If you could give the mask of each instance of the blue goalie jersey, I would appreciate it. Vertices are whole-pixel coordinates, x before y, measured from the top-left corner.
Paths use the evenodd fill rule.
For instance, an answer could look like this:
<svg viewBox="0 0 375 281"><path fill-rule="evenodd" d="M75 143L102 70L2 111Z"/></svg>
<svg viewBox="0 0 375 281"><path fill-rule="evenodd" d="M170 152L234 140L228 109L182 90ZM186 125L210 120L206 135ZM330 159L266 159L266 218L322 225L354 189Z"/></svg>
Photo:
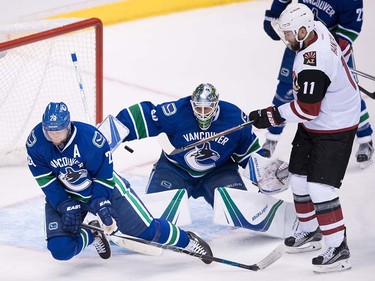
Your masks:
<svg viewBox="0 0 375 281"><path fill-rule="evenodd" d="M177 148L183 147L200 140L241 124L248 121L248 116L236 106L230 103L223 101L219 101L219 109L210 127L206 130L202 130L199 126L192 109L190 101L190 96L180 99L176 101L168 102L157 105L147 101L136 104L119 112L117 119L123 123L131 131L124 141L128 141L156 136L162 133L166 133L171 144ZM199 177L204 175L213 169L222 165L231 158L241 166L245 168L250 153L260 150L259 140L252 131L252 126L247 126L242 129L215 139L202 145L175 155L165 155L169 161L184 170L193 177Z"/></svg>

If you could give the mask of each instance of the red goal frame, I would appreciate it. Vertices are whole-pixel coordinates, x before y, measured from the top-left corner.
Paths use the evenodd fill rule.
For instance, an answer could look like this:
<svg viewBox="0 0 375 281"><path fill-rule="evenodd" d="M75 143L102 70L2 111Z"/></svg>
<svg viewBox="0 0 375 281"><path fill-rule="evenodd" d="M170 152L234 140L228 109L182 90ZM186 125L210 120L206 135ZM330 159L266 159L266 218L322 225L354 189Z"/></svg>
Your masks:
<svg viewBox="0 0 375 281"><path fill-rule="evenodd" d="M60 35L72 32L91 27L95 27L96 47L96 120L96 124L100 123L103 118L103 25L100 19L96 18L90 18L81 21L65 25L65 26L55 28L30 35L25 36L21 38L16 39L1 43L0 44L0 51L4 51L21 46L43 40Z"/></svg>

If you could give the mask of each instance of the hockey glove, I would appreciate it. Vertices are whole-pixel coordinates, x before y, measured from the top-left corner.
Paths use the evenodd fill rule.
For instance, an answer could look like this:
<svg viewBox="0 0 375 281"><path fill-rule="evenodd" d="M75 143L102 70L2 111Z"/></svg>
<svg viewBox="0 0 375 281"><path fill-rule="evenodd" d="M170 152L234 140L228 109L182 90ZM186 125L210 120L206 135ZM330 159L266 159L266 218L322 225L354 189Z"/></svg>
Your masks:
<svg viewBox="0 0 375 281"><path fill-rule="evenodd" d="M266 10L265 14L265 18L263 24L264 31L266 32L268 36L272 38L274 40L280 40L280 38L273 28L271 24L272 20L276 19L280 16L278 14L271 10Z"/></svg>
<svg viewBox="0 0 375 281"><path fill-rule="evenodd" d="M104 225L104 231L106 234L110 234L116 231L117 231L117 215L109 199L102 197L93 200L90 205L94 213L95 213L99 216L102 221Z"/></svg>
<svg viewBox="0 0 375 281"><path fill-rule="evenodd" d="M57 205L56 209L61 213L62 217L61 216L62 229L65 231L72 232L70 233L76 234L75 235L79 233L80 227L82 221L81 210L81 204L77 201L73 199L68 199Z"/></svg>
<svg viewBox="0 0 375 281"><path fill-rule="evenodd" d="M285 119L281 117L281 116L278 110L275 106L270 107L253 111L249 114L249 121L253 121L252 125L259 129L268 128L272 126L276 126L281 124L281 123L285 121Z"/></svg>
<svg viewBox="0 0 375 281"><path fill-rule="evenodd" d="M288 182L289 178L288 163L285 162L279 159L274 160L266 158L262 156L257 153L251 153L249 158L248 163L243 172L243 175L247 178L251 180L253 184L259 188L259 192L270 195L279 193L287 189L289 185Z"/></svg>

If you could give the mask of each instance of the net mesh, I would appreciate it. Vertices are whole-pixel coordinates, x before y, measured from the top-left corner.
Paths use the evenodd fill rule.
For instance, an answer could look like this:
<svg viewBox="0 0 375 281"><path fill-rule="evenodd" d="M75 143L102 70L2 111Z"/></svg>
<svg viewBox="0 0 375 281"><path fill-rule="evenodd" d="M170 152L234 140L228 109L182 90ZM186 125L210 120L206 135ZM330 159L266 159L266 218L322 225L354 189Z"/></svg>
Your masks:
<svg viewBox="0 0 375 281"><path fill-rule="evenodd" d="M41 122L42 115L48 103L62 101L67 104L71 113L71 119L90 123L94 123L96 118L96 32L94 26L47 39L29 43L25 45L5 50L0 49L0 121L2 133L0 135L0 166L26 164L26 158L25 143L28 135L35 125ZM5 42L47 30L52 30L57 27L65 27L74 22L81 21L69 19L65 21L55 20L19 24L10 26L0 26L0 41ZM77 58L76 67L71 57L72 52L76 54ZM82 82L83 92L78 84Z"/></svg>

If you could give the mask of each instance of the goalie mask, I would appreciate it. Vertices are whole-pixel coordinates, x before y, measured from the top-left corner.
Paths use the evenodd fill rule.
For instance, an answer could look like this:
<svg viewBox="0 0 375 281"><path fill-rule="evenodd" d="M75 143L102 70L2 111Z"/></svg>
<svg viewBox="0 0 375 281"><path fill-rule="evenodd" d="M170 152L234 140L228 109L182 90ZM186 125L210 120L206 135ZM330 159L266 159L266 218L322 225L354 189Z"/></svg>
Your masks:
<svg viewBox="0 0 375 281"><path fill-rule="evenodd" d="M279 19L272 21L272 26L275 31L286 45L289 48L294 51L297 51L301 49L304 41L315 27L314 16L311 10L304 4L299 3L297 4L290 4L280 15ZM306 34L303 38L299 38L298 33L303 26L306 30ZM296 42L296 44L292 44L293 38Z"/></svg>
<svg viewBox="0 0 375 281"><path fill-rule="evenodd" d="M214 86L208 83L206 84L201 84L196 88L191 97L191 103L194 114L198 122L199 126L202 130L207 130L210 126L218 110L219 96Z"/></svg>
<svg viewBox="0 0 375 281"><path fill-rule="evenodd" d="M66 104L62 102L56 103L51 101L46 108L42 118L42 124L43 132L46 138L54 144L56 145L60 145L65 142L70 134L71 128L70 113Z"/></svg>

